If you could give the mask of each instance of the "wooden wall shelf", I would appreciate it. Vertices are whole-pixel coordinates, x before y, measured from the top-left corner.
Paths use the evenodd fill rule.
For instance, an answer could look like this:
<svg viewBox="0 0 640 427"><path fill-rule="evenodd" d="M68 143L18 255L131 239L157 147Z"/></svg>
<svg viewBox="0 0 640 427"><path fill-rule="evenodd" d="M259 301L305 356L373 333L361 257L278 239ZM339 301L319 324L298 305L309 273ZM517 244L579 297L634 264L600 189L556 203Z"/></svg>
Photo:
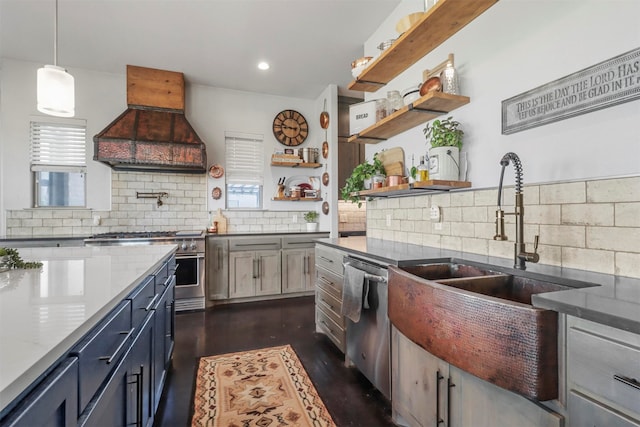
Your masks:
<svg viewBox="0 0 640 427"><path fill-rule="evenodd" d="M464 96L447 94L442 92L430 92L413 103L406 106L377 122L373 125L363 130L359 133L349 137L348 142L357 143L377 143L383 141L396 135L469 103L471 98Z"/></svg>
<svg viewBox="0 0 640 427"><path fill-rule="evenodd" d="M376 92L410 66L414 64L496 3L499 0L440 0L431 8L425 14L420 21L403 34L375 60L370 63L356 79L349 84L348 89L367 92Z"/></svg>
<svg viewBox="0 0 640 427"><path fill-rule="evenodd" d="M320 198L302 198L282 197L275 197L271 199L274 201L286 201L307 202L314 202L321 201L324 199Z"/></svg>
<svg viewBox="0 0 640 427"><path fill-rule="evenodd" d="M322 166L322 164L320 163L296 163L276 162L271 162L271 166L284 167L289 167L293 168L297 167L302 168L318 168Z"/></svg>
<svg viewBox="0 0 640 427"><path fill-rule="evenodd" d="M387 197L409 195L414 195L417 193L439 192L471 187L471 182L465 181L455 181L433 180L422 182L418 182L410 184L403 184L395 186L390 186L357 192L351 193L352 196L371 197Z"/></svg>

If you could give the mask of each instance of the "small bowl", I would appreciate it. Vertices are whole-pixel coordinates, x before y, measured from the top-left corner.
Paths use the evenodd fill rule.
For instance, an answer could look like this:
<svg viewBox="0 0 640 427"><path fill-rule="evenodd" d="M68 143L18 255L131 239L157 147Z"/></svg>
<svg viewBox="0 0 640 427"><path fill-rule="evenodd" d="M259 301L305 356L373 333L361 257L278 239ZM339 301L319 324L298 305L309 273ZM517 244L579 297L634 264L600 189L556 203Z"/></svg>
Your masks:
<svg viewBox="0 0 640 427"><path fill-rule="evenodd" d="M402 34L408 30L416 23L421 19L425 12L417 12L408 15L402 18L396 25L396 31L400 34Z"/></svg>
<svg viewBox="0 0 640 427"><path fill-rule="evenodd" d="M439 92L442 90L442 86L441 81L439 77L435 76L428 79L424 82L420 88L419 92L420 96L423 96L430 92Z"/></svg>

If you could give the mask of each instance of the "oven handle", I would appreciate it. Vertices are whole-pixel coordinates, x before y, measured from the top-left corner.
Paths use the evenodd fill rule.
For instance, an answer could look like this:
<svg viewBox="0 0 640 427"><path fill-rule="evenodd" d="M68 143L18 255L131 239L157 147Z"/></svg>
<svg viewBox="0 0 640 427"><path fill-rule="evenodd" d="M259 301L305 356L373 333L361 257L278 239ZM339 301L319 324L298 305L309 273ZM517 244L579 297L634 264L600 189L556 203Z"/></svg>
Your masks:
<svg viewBox="0 0 640 427"><path fill-rule="evenodd" d="M203 259L205 254L199 253L195 255L181 255L177 254L176 256L176 260L183 259Z"/></svg>

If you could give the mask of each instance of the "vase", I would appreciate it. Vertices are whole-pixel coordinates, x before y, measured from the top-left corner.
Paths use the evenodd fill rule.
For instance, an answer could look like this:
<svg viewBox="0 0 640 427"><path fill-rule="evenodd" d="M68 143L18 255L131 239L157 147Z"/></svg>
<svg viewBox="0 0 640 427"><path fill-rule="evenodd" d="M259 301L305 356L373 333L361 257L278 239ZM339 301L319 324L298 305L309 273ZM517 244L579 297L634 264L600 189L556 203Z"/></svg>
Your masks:
<svg viewBox="0 0 640 427"><path fill-rule="evenodd" d="M456 147L445 146L447 147L433 147L429 149L429 176L431 180L436 180L455 181L459 180L460 170L459 149Z"/></svg>
<svg viewBox="0 0 640 427"><path fill-rule="evenodd" d="M307 231L310 232L317 232L318 230L318 223L316 222L309 222L305 225L307 226Z"/></svg>

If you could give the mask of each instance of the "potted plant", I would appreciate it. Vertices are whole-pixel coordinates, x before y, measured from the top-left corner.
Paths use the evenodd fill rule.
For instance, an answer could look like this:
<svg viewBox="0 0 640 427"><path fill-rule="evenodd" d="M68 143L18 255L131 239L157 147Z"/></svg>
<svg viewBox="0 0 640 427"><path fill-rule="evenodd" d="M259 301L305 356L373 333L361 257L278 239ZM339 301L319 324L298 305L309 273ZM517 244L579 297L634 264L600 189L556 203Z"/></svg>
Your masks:
<svg viewBox="0 0 640 427"><path fill-rule="evenodd" d="M375 175L379 175L386 176L383 164L377 157L377 152L373 158L373 162L366 161L356 166L353 170L351 175L346 180L345 185L341 190L342 199L354 203L358 203L358 208L362 204L359 196L353 194L368 188L365 182L369 181L369 188L371 179Z"/></svg>
<svg viewBox="0 0 640 427"><path fill-rule="evenodd" d="M304 219L307 223L307 231L311 232L315 232L318 228L318 224L317 220L319 216L319 213L315 211L309 211L305 213L304 213L303 217Z"/></svg>
<svg viewBox="0 0 640 427"><path fill-rule="evenodd" d="M439 180L459 180L460 168L459 154L462 147L462 140L464 133L459 127L461 123L453 120L451 116L444 119L436 119L431 124L427 123L426 127L423 130L425 137L430 145L429 153L429 173L430 179Z"/></svg>

